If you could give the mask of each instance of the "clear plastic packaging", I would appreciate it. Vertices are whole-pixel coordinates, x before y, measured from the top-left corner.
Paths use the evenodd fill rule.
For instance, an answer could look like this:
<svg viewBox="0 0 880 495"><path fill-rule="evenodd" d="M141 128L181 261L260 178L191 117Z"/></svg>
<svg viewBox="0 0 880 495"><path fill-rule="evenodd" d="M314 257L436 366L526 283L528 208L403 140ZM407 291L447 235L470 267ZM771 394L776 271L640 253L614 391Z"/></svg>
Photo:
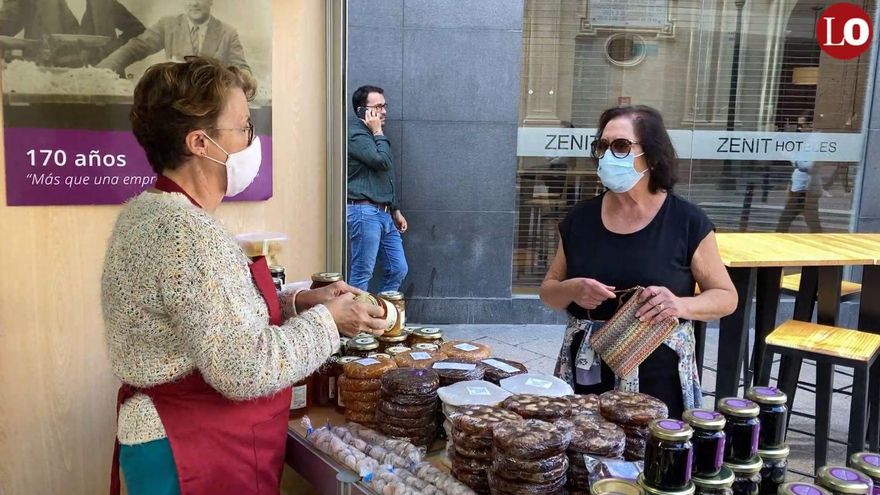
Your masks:
<svg viewBox="0 0 880 495"><path fill-rule="evenodd" d="M512 394L527 394L554 397L561 397L574 394L571 386L561 379L549 375L534 373L525 373L501 380L500 387L508 391Z"/></svg>
<svg viewBox="0 0 880 495"><path fill-rule="evenodd" d="M473 381L462 381L449 386L439 388L438 393L439 397L445 405L457 407L468 405L481 405L496 406L502 402L512 394L491 383L479 380Z"/></svg>

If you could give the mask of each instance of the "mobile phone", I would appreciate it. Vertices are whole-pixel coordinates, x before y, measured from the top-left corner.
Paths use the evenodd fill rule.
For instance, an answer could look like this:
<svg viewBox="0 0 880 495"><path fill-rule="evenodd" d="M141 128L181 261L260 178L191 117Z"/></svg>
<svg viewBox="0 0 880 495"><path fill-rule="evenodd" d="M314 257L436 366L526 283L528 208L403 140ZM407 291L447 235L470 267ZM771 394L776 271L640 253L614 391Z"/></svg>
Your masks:
<svg viewBox="0 0 880 495"><path fill-rule="evenodd" d="M362 120L366 120L366 115L368 108L366 107L360 106L362 107L357 107L356 112L357 117Z"/></svg>

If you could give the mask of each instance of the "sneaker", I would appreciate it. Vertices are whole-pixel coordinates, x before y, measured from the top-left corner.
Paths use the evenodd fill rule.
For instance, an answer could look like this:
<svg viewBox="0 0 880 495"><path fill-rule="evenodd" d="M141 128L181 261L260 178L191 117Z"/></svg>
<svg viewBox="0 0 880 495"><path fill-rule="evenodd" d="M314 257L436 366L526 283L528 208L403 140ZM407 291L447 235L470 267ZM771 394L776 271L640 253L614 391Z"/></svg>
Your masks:
<svg viewBox="0 0 880 495"><path fill-rule="evenodd" d="M825 198L831 198L833 197L832 193L825 189L823 189L822 192L822 196Z"/></svg>

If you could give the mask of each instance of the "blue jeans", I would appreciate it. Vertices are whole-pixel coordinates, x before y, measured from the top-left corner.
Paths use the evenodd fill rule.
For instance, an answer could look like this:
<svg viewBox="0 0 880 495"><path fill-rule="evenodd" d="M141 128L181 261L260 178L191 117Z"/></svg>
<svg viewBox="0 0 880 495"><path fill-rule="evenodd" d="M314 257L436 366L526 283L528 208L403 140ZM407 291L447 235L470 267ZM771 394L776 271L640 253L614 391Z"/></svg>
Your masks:
<svg viewBox="0 0 880 495"><path fill-rule="evenodd" d="M381 262L384 272L379 291L397 291L408 271L401 236L395 225L390 213L368 204L348 205L347 206L347 221L351 255L349 285L366 291L374 271L377 259Z"/></svg>

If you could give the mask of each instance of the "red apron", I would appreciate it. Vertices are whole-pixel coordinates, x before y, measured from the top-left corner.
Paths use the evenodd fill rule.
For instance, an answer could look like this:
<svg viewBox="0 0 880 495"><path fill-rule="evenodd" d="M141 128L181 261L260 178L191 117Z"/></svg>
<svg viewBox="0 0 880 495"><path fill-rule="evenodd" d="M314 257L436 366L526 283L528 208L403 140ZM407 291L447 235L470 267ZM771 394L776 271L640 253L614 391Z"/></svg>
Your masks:
<svg viewBox="0 0 880 495"><path fill-rule="evenodd" d="M117 414L123 402L139 391L150 397L157 410L166 432L173 454L182 495L223 494L278 494L283 467L291 392L289 387L271 396L247 401L233 401L223 396L207 383L199 372L195 372L179 380L144 389L137 389L126 384L120 387L117 399ZM265 258L257 258L250 266L252 276L269 309L269 324L281 325L281 306ZM161 191L183 193L196 206L201 206L172 180L160 175L157 179L155 187ZM119 444L116 440L111 477L111 495L120 493L119 458Z"/></svg>

